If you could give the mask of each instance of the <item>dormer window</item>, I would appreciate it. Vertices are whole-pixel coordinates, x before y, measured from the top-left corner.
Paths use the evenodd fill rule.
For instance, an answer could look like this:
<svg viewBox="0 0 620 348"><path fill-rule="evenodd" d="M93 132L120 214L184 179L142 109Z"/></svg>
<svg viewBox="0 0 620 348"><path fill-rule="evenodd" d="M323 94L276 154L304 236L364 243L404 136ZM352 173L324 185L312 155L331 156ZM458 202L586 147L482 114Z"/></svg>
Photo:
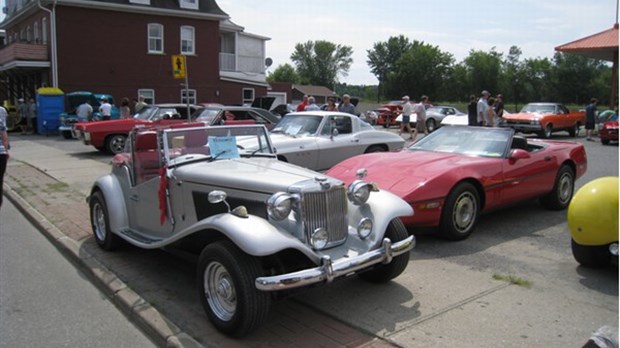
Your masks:
<svg viewBox="0 0 620 348"><path fill-rule="evenodd" d="M182 9L187 9L198 10L198 0L179 0L179 4Z"/></svg>
<svg viewBox="0 0 620 348"><path fill-rule="evenodd" d="M129 0L130 3L146 5L150 5L150 0Z"/></svg>

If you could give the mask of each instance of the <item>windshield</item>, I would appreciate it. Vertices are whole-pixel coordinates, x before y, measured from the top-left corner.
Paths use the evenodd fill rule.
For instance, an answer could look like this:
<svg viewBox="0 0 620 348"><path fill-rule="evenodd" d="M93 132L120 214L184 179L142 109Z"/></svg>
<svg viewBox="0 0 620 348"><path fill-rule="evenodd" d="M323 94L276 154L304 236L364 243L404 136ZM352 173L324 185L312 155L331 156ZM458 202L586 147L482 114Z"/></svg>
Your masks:
<svg viewBox="0 0 620 348"><path fill-rule="evenodd" d="M272 147L265 126L240 126L196 127L164 130L164 155L168 163L172 165L191 160L201 159L220 160L259 155L273 157L275 153Z"/></svg>
<svg viewBox="0 0 620 348"><path fill-rule="evenodd" d="M555 105L551 104L527 104L522 108L521 112L524 113L538 113L545 114L554 113L555 111Z"/></svg>
<svg viewBox="0 0 620 348"><path fill-rule="evenodd" d="M142 120L148 120L150 116L153 112L155 107L154 106L150 106L146 105L148 106L144 106L139 112L134 115L134 118Z"/></svg>
<svg viewBox="0 0 620 348"><path fill-rule="evenodd" d="M308 135L316 134L323 118L322 116L312 115L304 115L296 114L294 115L285 115L276 125L272 131L272 133L282 133L293 136Z"/></svg>
<svg viewBox="0 0 620 348"><path fill-rule="evenodd" d="M221 111L221 109L217 108L204 108L195 112L192 116L197 122L203 122L211 125Z"/></svg>
<svg viewBox="0 0 620 348"><path fill-rule="evenodd" d="M420 140L407 148L408 150L442 152L484 157L502 157L507 150L512 133L509 128L489 128L463 127L455 126L453 127L443 127Z"/></svg>

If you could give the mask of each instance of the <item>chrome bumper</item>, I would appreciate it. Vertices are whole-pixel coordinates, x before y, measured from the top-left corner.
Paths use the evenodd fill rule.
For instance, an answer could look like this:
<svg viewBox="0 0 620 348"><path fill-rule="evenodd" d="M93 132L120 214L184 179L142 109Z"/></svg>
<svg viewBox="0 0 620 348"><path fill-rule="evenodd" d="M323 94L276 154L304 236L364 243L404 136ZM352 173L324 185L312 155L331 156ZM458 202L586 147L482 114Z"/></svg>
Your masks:
<svg viewBox="0 0 620 348"><path fill-rule="evenodd" d="M515 129L515 131L520 131L525 133L532 132L541 132L543 129L541 125L539 124L511 124L505 123L501 126L505 127L509 127Z"/></svg>
<svg viewBox="0 0 620 348"><path fill-rule="evenodd" d="M336 278L348 275L354 272L368 268L376 264L382 263L386 264L391 262L393 257L406 253L413 249L416 243L415 238L412 234L408 238L393 244L388 238L384 238L381 247L358 256L350 258L343 258L337 261L333 262L329 256L323 256L322 261L322 265L317 267L281 275L264 277L258 277L255 282L256 289L264 291L277 291L291 289L305 286L322 282L328 283Z"/></svg>

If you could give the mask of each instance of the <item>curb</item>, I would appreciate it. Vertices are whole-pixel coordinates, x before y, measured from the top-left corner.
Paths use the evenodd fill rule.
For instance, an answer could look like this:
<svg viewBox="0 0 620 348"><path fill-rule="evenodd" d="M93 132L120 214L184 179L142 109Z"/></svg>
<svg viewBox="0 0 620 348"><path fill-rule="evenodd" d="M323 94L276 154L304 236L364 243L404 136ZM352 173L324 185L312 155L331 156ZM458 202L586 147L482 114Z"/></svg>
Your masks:
<svg viewBox="0 0 620 348"><path fill-rule="evenodd" d="M147 302L129 287L111 271L88 252L85 248L81 248L83 242L76 241L68 237L23 198L5 182L4 189L4 194L27 219L31 223L73 264L81 270L97 288L105 294L126 317L137 325L157 346L173 348L181 347L194 348L203 348L206 347L184 332L176 325Z"/></svg>

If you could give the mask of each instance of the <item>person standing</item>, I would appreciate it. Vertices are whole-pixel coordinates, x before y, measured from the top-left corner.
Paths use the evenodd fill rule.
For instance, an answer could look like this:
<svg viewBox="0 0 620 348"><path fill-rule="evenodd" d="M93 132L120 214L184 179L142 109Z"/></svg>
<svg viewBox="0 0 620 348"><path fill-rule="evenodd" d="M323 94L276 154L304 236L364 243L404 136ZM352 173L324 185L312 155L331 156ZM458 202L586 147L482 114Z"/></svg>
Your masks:
<svg viewBox="0 0 620 348"><path fill-rule="evenodd" d="M30 97L29 102L29 110L28 114L30 126L29 130L30 134L34 134L37 133L37 105L34 99Z"/></svg>
<svg viewBox="0 0 620 348"><path fill-rule="evenodd" d="M426 136L428 133L426 126L426 109L425 105L428 101L428 98L426 96L422 96L420 103L415 104L413 110L416 114L416 126L413 135L413 139L414 141L419 133L424 133Z"/></svg>
<svg viewBox="0 0 620 348"><path fill-rule="evenodd" d="M18 101L18 106L17 108L18 114L20 118L19 123L21 130L21 134L26 134L29 127L28 122L29 118L28 116L29 112L29 108L27 104L26 105L23 98L19 98Z"/></svg>
<svg viewBox="0 0 620 348"><path fill-rule="evenodd" d="M126 96L125 98L123 98L121 102L120 113L120 118L123 119L127 119L131 118L131 110L129 100Z"/></svg>
<svg viewBox="0 0 620 348"><path fill-rule="evenodd" d="M498 94L496 97L495 106L495 112L500 123L503 119L504 109L504 101L503 96L502 94Z"/></svg>
<svg viewBox="0 0 620 348"><path fill-rule="evenodd" d="M102 120L110 120L111 118L111 109L112 107L110 103L109 105L107 98L102 98L102 103L99 108L99 112L100 112L102 116Z"/></svg>
<svg viewBox="0 0 620 348"><path fill-rule="evenodd" d="M405 95L402 99L402 120L400 126L399 135L402 135L403 131L407 130L410 140L414 140L414 134L411 128L410 122L411 122L410 118L413 110L413 106L411 105L409 96Z"/></svg>
<svg viewBox="0 0 620 348"><path fill-rule="evenodd" d="M79 105L76 111L78 118L88 120L89 122L93 120L93 109L88 100L84 101L80 106Z"/></svg>
<svg viewBox="0 0 620 348"><path fill-rule="evenodd" d="M481 96L479 99L477 103L477 120L478 126L482 126L486 125L485 123L487 112L488 106L487 101L490 95L489 91L484 90L481 92Z"/></svg>
<svg viewBox="0 0 620 348"><path fill-rule="evenodd" d="M470 94L470 99L468 105L468 125L471 126L476 126L478 125L477 118L477 103L476 96L472 94L471 96Z"/></svg>
<svg viewBox="0 0 620 348"><path fill-rule="evenodd" d="M356 116L355 107L350 101L350 97L348 94L344 94L342 98L342 103L338 106L338 111L351 114Z"/></svg>
<svg viewBox="0 0 620 348"><path fill-rule="evenodd" d="M593 141L592 135L595 128L596 120L597 102L599 101L595 98L591 98L590 104L586 106L585 112L586 116L586 122L585 126L586 132L586 141Z"/></svg>
<svg viewBox="0 0 620 348"><path fill-rule="evenodd" d="M308 103L305 108L304 111L319 111L320 109L320 108L315 102L315 98L311 96L309 97L308 98Z"/></svg>
<svg viewBox="0 0 620 348"><path fill-rule="evenodd" d="M145 101L145 97L141 95L140 94L138 102L135 105L135 107L134 112L137 113L141 110L146 106L148 105Z"/></svg>
<svg viewBox="0 0 620 348"><path fill-rule="evenodd" d="M327 103L326 111L337 111L337 109L334 98L330 98L332 97L328 98Z"/></svg>
<svg viewBox="0 0 620 348"><path fill-rule="evenodd" d="M3 196L3 180L6 170L9 157L9 152L10 148L7 131L6 122L8 115L7 111L4 107L0 106L0 207L2 206Z"/></svg>
<svg viewBox="0 0 620 348"><path fill-rule="evenodd" d="M308 95L304 95L302 99L302 101L297 107L297 111L305 111L305 109L308 103Z"/></svg>
<svg viewBox="0 0 620 348"><path fill-rule="evenodd" d="M492 97L490 97L487 102L488 102L488 107L486 112L485 125L489 127L494 127L492 126L498 127L499 125L499 119L495 111L496 99Z"/></svg>

